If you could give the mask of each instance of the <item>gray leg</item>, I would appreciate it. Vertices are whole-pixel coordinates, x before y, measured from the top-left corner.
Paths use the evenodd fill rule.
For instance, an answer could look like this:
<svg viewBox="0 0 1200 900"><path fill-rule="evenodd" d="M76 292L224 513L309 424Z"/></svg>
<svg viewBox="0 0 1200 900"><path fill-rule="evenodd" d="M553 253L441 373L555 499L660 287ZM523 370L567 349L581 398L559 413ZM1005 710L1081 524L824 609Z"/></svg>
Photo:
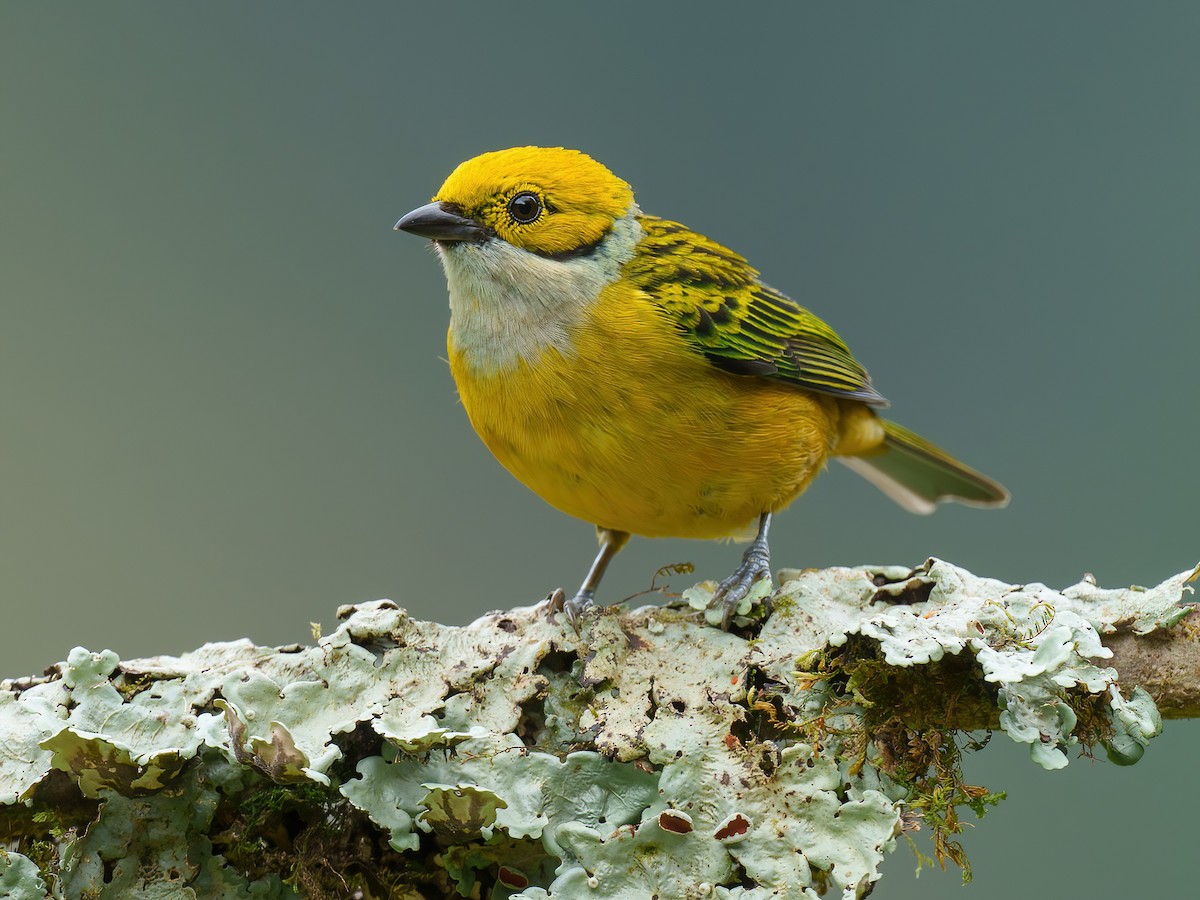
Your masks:
<svg viewBox="0 0 1200 900"><path fill-rule="evenodd" d="M768 533L772 516L771 512L763 512L760 517L757 535L744 553L742 562L732 574L721 582L710 603L710 607L719 604L723 605L722 628L727 630L736 608L757 581L771 576L770 557L768 542Z"/></svg>
<svg viewBox="0 0 1200 900"><path fill-rule="evenodd" d="M556 598L552 594L551 605L552 611L559 608L565 611L568 621L578 634L580 620L585 611L593 605L595 592L611 560L629 540L629 533L597 527L597 536L600 543L600 549L583 583L574 597L568 600L555 602ZM560 599L562 592L557 592Z"/></svg>

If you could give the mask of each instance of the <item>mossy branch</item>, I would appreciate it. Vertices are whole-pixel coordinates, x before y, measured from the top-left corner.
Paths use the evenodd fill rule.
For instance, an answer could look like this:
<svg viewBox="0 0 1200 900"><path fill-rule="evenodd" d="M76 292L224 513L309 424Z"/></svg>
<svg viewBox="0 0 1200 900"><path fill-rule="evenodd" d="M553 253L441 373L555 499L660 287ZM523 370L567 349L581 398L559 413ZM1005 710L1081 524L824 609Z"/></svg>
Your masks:
<svg viewBox="0 0 1200 900"><path fill-rule="evenodd" d="M1102 746L1116 763L1135 763L1166 716L1200 714L1200 617L1184 604L1193 570L1151 589L1102 590L1089 580L1058 592L1040 585L1007 585L932 559L915 570L891 567L784 572L768 608L743 607L730 634L713 627L703 584L666 607L597 611L577 633L538 607L492 613L462 628L415 621L387 600L342 609L343 625L311 647L260 648L245 641L207 645L190 654L125 662L80 648L42 677L0 682L0 848L0 895L22 897L228 896L382 897L469 896L500 898L813 897L832 887L853 898L872 889L882 857L919 821L932 829L934 853L966 867L957 810L965 806L981 813L1002 796L964 782L961 756L995 730L1029 746L1034 761L1051 769L1068 764L1068 751Z"/></svg>

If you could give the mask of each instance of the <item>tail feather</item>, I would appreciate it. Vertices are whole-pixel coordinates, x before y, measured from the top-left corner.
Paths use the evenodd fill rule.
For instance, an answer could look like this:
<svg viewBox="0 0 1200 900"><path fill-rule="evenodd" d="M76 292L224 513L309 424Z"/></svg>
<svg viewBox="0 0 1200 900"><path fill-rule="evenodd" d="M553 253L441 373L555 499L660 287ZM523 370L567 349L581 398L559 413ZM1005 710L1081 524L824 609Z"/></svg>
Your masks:
<svg viewBox="0 0 1200 900"><path fill-rule="evenodd" d="M995 481L960 462L915 433L893 422L881 420L885 434L883 443L869 454L838 457L840 461L873 484L901 506L914 513L925 514L933 512L938 501L953 500L975 506L1005 506L1009 499L1009 492Z"/></svg>

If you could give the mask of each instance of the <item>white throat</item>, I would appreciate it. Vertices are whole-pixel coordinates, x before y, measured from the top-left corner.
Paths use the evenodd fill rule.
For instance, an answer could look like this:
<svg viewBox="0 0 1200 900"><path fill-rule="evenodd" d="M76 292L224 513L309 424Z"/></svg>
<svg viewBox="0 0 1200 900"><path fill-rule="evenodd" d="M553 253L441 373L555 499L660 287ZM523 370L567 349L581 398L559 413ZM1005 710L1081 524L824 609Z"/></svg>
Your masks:
<svg viewBox="0 0 1200 900"><path fill-rule="evenodd" d="M483 243L436 244L448 281L451 315L451 341L465 363L482 374L512 369L522 359L532 363L551 346L567 357L573 354L573 331L604 287L619 279L622 266L631 259L642 234L635 203L591 254L575 258L557 259L543 257L493 237Z"/></svg>

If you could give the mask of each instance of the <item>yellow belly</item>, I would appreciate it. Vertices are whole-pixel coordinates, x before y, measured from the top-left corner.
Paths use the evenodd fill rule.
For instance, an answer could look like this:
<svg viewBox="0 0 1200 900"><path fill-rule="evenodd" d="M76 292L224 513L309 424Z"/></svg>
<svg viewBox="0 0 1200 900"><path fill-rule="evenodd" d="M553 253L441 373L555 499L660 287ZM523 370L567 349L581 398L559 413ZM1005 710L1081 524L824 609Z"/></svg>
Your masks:
<svg viewBox="0 0 1200 900"><path fill-rule="evenodd" d="M455 347L453 329L449 337L450 361L461 399L475 430L500 462L522 482L559 510L605 528L653 537L713 538L751 534L759 513L782 509L802 491L823 465L838 436L840 414L838 401L770 380L723 373L691 350L649 304L619 302L607 292L572 333L572 353L548 347L533 361L522 360L505 370L488 372Z"/></svg>

